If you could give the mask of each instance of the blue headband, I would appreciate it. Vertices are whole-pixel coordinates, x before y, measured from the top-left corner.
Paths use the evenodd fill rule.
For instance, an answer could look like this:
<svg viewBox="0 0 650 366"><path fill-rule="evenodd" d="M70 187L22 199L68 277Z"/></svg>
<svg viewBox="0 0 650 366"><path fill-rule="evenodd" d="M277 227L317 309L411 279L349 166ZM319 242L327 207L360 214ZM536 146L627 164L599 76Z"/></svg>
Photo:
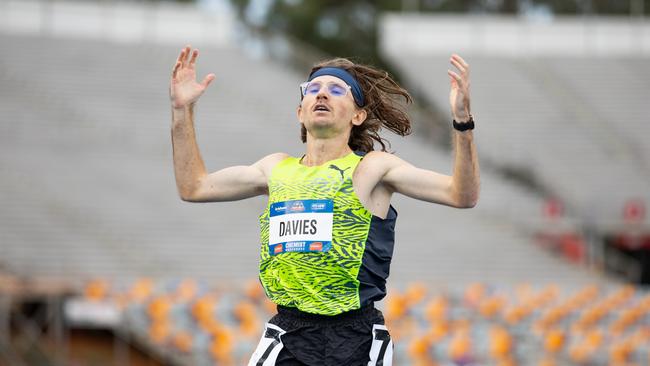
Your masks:
<svg viewBox="0 0 650 366"><path fill-rule="evenodd" d="M351 91L354 99L357 106L362 107L365 105L365 101L362 89L361 88L355 78L350 73L345 70L341 68L333 67L324 67L317 70L310 75L308 81L310 81L319 76L328 75L336 77L342 80L351 87Z"/></svg>

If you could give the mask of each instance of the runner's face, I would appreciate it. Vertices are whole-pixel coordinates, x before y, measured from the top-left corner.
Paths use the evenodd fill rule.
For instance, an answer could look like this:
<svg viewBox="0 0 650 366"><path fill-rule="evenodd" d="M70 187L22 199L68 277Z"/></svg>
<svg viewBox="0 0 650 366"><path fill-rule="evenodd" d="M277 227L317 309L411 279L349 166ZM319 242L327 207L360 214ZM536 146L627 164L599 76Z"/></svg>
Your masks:
<svg viewBox="0 0 650 366"><path fill-rule="evenodd" d="M323 137L329 137L334 134L350 129L355 125L362 123L365 118L365 112L357 108L348 85L343 81L336 77L328 75L323 75L312 80L313 87L308 87L307 91L304 96L298 109L298 118L312 134L317 134ZM345 94L341 95L340 90L344 90ZM358 115L363 112L363 119Z"/></svg>

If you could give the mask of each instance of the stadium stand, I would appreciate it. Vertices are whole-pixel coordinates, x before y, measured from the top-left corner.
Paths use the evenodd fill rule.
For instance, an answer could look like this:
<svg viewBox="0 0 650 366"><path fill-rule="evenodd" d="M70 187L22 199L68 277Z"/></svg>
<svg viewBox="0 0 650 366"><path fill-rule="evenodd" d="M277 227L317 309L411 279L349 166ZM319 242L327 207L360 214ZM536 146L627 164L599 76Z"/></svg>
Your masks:
<svg viewBox="0 0 650 366"><path fill-rule="evenodd" d="M490 127L479 134L483 139L477 146L483 163L527 185L551 202L556 201L563 207L561 219L549 221L534 231L543 245L562 253L574 262L586 262L624 276L628 281L650 284L650 251L644 238L650 237L650 226L645 218L645 206L650 200L650 153L643 124L645 104L650 96L647 80L650 45L647 36L650 26L646 20L631 22L622 17L583 18L559 18L548 21L490 16L462 17L397 13L385 15L382 21L382 50L412 88L419 91L431 104L439 106L448 103L448 88L428 71L449 66L447 60L452 51L466 56L472 66L473 111ZM628 213L633 211L640 217L633 219Z"/></svg>
<svg viewBox="0 0 650 366"><path fill-rule="evenodd" d="M585 285L570 289L563 284L551 283L539 286L522 283L512 286L491 285L481 281L461 286L434 288L415 281L402 289L390 291L385 303L384 315L396 345L395 365L449 365L456 364L505 365L552 365L585 364L601 365L646 364L650 361L650 330L647 324L650 314L650 292L630 286ZM256 342L262 321L274 313L274 306L266 298L257 280L249 280L246 286L211 286L205 282L190 280L157 282L144 278L133 282L107 285L101 280L86 284L85 301L108 303L121 310L133 338L148 346L163 350L167 359L183 365L244 365Z"/></svg>
<svg viewBox="0 0 650 366"><path fill-rule="evenodd" d="M258 243L256 218L264 206L263 198L217 205L199 205L180 202L175 190L171 160L167 91L169 59L174 60L177 48L153 44L128 44L103 41L4 34L0 39L1 46L14 51L2 54L2 114L11 117L11 123L4 123L2 136L3 204L3 260L14 269L40 275L133 277L140 275L230 279L245 278L256 272ZM480 277L494 281L533 280L586 281L590 274L568 266L528 245L527 233L512 218L539 217L540 199L485 169L481 204L473 211L458 211L397 197L395 205L400 213L393 279L400 282L422 277L434 281L466 283ZM302 76L272 62L252 59L235 47L197 47L203 48L198 73L215 72L219 77L198 106L197 127L199 143L209 169L252 162L267 153L286 150L299 155L298 127L294 117L296 90ZM449 172L452 157L415 136L402 141L392 137L394 151L418 165ZM458 230L469 224L473 230Z"/></svg>
<svg viewBox="0 0 650 366"><path fill-rule="evenodd" d="M642 134L645 104L650 97L647 75L650 71L647 61L649 47L642 36L650 26L647 22L632 23L608 18L591 22L563 19L550 23L492 17L474 17L472 22L455 17L393 14L383 17L383 53L403 73L409 84L418 89L435 105L446 105L448 98L448 88L429 71L447 67L449 54L464 51L472 67L473 109L490 127L480 132L483 139L478 146L482 159L493 166L518 171L529 176L549 193L563 200L574 215L597 224L606 225L621 218L619 212L627 200L634 198L649 202L650 160L646 134ZM453 22L455 31L440 40L439 33Z"/></svg>
<svg viewBox="0 0 650 366"><path fill-rule="evenodd" d="M0 264L22 276L64 278L82 289L77 301L104 304L117 311L117 329L176 364L241 364L255 345L261 324L273 310L252 278L257 271L258 246L257 217L265 203L264 198L209 205L185 204L178 199L172 170L167 89L171 65L182 45L161 44L159 35L133 41L56 34L15 32L1 29L0 48L11 51L0 53L0 159ZM647 293L637 288L613 286L613 279L564 262L533 244L530 229L542 221L543 196L498 173L491 164L484 164L482 172L482 198L474 210L452 210L396 196L394 204L400 214L388 299L382 303L398 346L399 364L427 364L485 360L489 364L511 364L523 360L542 360L548 365L608 359L647 360ZM229 165L250 163L268 153L284 150L297 155L302 152L295 115L298 87L304 75L269 59L252 57L239 45L224 42L216 45L201 37L199 73L215 72L217 78L197 108L197 135L209 171ZM486 122L477 132L481 154L492 162L500 148L522 165L527 162L526 140L513 148L501 134L517 132L513 116L509 128L495 122L509 109L490 105L498 95L474 87L475 108ZM389 136L394 151L416 165L450 173L452 155L417 135L404 139ZM412 62L439 92L446 83L445 65L424 67ZM499 65L487 57L485 68L475 61L475 87ZM533 104L539 94L521 77L513 76L525 91L518 95ZM599 145L592 141L582 148L601 154ZM530 125L542 137L545 126ZM252 283L242 292L243 282Z"/></svg>

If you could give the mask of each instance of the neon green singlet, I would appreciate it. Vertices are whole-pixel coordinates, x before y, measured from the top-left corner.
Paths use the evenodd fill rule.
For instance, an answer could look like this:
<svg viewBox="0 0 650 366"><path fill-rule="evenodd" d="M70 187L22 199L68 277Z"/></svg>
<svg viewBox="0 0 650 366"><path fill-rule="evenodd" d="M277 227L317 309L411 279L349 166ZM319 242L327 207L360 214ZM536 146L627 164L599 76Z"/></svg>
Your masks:
<svg viewBox="0 0 650 366"><path fill-rule="evenodd" d="M301 164L299 158L288 157L275 166L268 181L269 193L269 205L260 217L261 233L260 279L268 297L277 304L296 308L306 312L327 315L334 315L361 307L365 302L380 299L385 295L385 284L393 247L392 238L387 239L379 250L382 261L371 260L375 275L367 281L359 273L367 247L368 236L372 223L388 224L384 237L390 237L393 233L396 214L386 220L375 217L361 204L352 187L352 174L362 158L353 152L344 157L330 161L320 166L308 167ZM308 219L293 220L295 225L274 222L273 212L278 212L276 207L281 207L282 211L298 208L299 213L310 211L309 207L321 208L327 206L321 202L333 204L327 226L331 225L331 246L324 242L301 241L275 245L269 242L269 229L276 231L271 236L271 241L283 234L312 234L323 229ZM369 289L363 293L375 298L361 299L360 286ZM317 217L328 217L326 212ZM294 247L301 251L292 251Z"/></svg>

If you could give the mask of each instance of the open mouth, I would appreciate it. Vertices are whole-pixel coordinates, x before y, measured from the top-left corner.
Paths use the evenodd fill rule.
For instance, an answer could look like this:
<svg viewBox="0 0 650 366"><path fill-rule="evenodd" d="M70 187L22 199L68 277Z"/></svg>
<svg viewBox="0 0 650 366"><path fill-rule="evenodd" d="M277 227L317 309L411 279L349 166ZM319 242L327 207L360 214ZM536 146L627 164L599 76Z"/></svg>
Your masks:
<svg viewBox="0 0 650 366"><path fill-rule="evenodd" d="M317 104L314 108L313 110L316 111L328 111L329 113L330 109L324 104Z"/></svg>

